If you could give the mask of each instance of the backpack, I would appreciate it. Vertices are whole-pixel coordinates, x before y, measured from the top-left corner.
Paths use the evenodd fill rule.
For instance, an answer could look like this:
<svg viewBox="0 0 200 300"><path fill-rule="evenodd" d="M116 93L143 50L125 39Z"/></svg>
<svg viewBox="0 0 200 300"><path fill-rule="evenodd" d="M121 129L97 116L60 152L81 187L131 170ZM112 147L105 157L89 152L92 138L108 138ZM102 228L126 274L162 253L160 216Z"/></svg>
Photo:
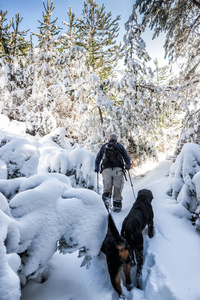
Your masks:
<svg viewBox="0 0 200 300"><path fill-rule="evenodd" d="M103 157L102 161L102 165L104 168L115 167L123 167L123 162L120 154L120 150L118 149L117 145L111 142L110 142L105 145Z"/></svg>

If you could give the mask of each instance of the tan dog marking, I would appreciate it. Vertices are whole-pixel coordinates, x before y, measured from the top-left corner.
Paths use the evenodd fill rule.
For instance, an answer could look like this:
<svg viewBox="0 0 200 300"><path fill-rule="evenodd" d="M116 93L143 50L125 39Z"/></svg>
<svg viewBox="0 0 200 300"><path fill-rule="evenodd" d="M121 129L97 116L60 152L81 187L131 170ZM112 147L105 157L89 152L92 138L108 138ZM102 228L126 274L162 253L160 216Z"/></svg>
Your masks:
<svg viewBox="0 0 200 300"><path fill-rule="evenodd" d="M120 256L126 261L129 255L129 251L122 246L120 245L118 246L117 247L119 251L119 256Z"/></svg>

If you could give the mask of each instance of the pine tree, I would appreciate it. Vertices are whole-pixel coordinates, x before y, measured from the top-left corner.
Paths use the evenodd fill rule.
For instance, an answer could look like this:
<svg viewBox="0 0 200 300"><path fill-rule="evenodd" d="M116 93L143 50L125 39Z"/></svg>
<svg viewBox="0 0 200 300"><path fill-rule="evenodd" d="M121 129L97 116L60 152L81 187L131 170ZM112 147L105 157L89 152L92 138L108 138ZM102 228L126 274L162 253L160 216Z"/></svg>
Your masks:
<svg viewBox="0 0 200 300"><path fill-rule="evenodd" d="M6 16L8 12L9 11L3 12L1 9L0 14L0 57L2 57L10 54L9 30L10 30L11 24L10 25L6 24L4 27L4 22L7 21Z"/></svg>
<svg viewBox="0 0 200 300"><path fill-rule="evenodd" d="M82 18L77 19L77 44L84 47L88 51L87 58L87 62L88 70L91 68L93 72L96 71L100 78L102 80L106 79L111 74L114 67L117 63L120 57L120 46L116 46L116 39L118 35L119 27L118 21L120 20L120 16L117 16L113 21L111 12L106 13L104 3L101 7L93 0L86 0L84 3L84 8L82 12Z"/></svg>
<svg viewBox="0 0 200 300"><path fill-rule="evenodd" d="M15 15L9 25L3 26L3 24L6 20L6 14L1 11L0 15L1 19L1 44L0 48L2 59L0 63L2 69L1 75L3 79L3 83L0 88L1 100L2 100L1 105L2 112L6 114L10 119L22 120L22 116L20 112L19 112L24 100L24 75L26 60L25 58L29 49L29 44L25 38L28 31L20 31L19 26L23 18L20 18L19 13Z"/></svg>
<svg viewBox="0 0 200 300"><path fill-rule="evenodd" d="M72 49L76 44L76 21L75 14L76 13L72 12L72 8L70 6L68 13L67 11L69 22L63 21L63 25L66 26L68 26L68 31L65 33L61 34L60 39L60 41L61 45L59 50L62 52L63 50L68 49Z"/></svg>
<svg viewBox="0 0 200 300"><path fill-rule="evenodd" d="M13 30L12 29L11 36L11 55L18 58L21 56L26 56L28 51L30 47L29 42L25 41L27 40L25 39L29 30L24 31L26 30L20 31L19 29L20 23L21 23L23 19L21 16L21 19L18 12L12 19L11 25Z"/></svg>
<svg viewBox="0 0 200 300"><path fill-rule="evenodd" d="M168 55L170 61L174 62L177 58L181 58L185 64L185 68L187 71L187 76L192 76L199 65L200 48L199 47L199 29L200 21L199 16L200 2L197 0L174 0L170 1L160 0L156 1L150 0L136 0L135 6L143 16L143 22L144 26L148 26L152 29L154 29L154 33L153 38L157 37L161 32L165 32L166 34L165 48L166 56ZM188 77L186 80L190 79Z"/></svg>
<svg viewBox="0 0 200 300"><path fill-rule="evenodd" d="M19 13L15 14L15 19L13 16L12 20L9 25L7 24L6 23L5 27L3 23L8 19L6 19L7 11L4 13L1 9L0 16L0 57L5 56L9 61L12 57L10 56L15 57L20 61L21 57L26 56L28 52L29 48L29 44L26 40L27 33L29 30L24 31L26 30L20 31L19 28L20 24L24 18L20 18Z"/></svg>
<svg viewBox="0 0 200 300"><path fill-rule="evenodd" d="M54 36L58 35L61 29L56 23L58 18L57 18L52 21L51 20L52 12L54 11L55 7L52 1L50 6L49 1L50 0L47 0L47 4L46 6L44 0L43 3L44 8L43 15L43 21L39 21L40 25L39 27L40 33L33 33L38 37L39 41L39 47L44 49L48 50L52 49L52 46L55 46L55 41Z"/></svg>

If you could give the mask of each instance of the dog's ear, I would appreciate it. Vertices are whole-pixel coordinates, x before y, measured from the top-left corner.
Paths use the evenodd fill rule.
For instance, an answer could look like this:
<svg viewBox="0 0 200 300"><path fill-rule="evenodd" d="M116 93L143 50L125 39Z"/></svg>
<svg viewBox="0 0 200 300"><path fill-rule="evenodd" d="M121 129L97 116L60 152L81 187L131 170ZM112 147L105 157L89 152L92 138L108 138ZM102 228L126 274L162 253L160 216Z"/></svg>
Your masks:
<svg viewBox="0 0 200 300"><path fill-rule="evenodd" d="M117 240L118 240L120 236L116 226L112 217L110 213L108 216L108 228L112 234L116 241Z"/></svg>
<svg viewBox="0 0 200 300"><path fill-rule="evenodd" d="M152 201L154 197L153 196L152 192L150 191L149 190L150 194L151 200Z"/></svg>

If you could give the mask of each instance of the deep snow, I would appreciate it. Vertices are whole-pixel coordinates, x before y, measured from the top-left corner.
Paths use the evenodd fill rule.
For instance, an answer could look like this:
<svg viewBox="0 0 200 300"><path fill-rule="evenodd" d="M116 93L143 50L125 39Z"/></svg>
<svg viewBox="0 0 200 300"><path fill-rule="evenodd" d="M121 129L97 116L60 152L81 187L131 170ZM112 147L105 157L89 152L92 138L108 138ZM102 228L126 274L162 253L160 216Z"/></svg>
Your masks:
<svg viewBox="0 0 200 300"><path fill-rule="evenodd" d="M123 288L128 300L132 299L137 300L200 300L199 280L200 276L200 261L199 257L200 241L200 237L195 228L188 219L191 214L179 203L178 203L166 194L168 187L168 174L171 163L168 161L163 161L156 167L145 174L145 176L132 179L135 193L142 188L147 188L152 190L154 197L152 204L154 209L155 217L155 236L150 240L144 231L145 241L145 260L143 268L143 291L139 290L135 288L130 292ZM47 280L41 284L30 280L22 290L21 300L90 300L95 299L100 300L113 300L118 298L111 285L104 256L103 254L93 258L90 268L80 267L81 259L77 257L78 253L68 254L64 255L57 252L53 255L46 268L45 273ZM119 214L113 213L112 214L119 230L120 230L122 222L131 207L134 200L129 180L125 185L123 196L123 209Z"/></svg>
<svg viewBox="0 0 200 300"><path fill-rule="evenodd" d="M96 175L94 171L94 161L95 155L76 144L72 146L65 138L65 128L59 128L39 141L26 136L22 124L11 121L1 115L0 120L0 268L0 300L117 300L118 296L111 285L104 254L98 254L106 233L107 221L107 212L99 194L87 188L96 189ZM199 145L188 143L183 148L175 163L164 160L154 167L146 165L142 168L131 170L132 178L135 194L141 189L146 188L153 192L154 198L152 202L155 216L154 238L149 239L144 229L144 262L142 279L143 283L143 290L133 289L130 293L123 287L127 300L200 300L200 291L199 287L200 269L199 251L200 247L200 237L197 232L199 219L194 227L190 220L192 214L200 212L199 200L200 164ZM134 201L130 180L125 185L123 193L123 210L119 213L112 213L117 226L120 231L123 220L129 211ZM80 267L84 258L93 259L87 261L86 266ZM84 257L78 258L80 248L82 248ZM25 285L20 296L20 282ZM55 252L58 240L60 252ZM135 176L143 172L145 176ZM134 280L134 268L131 274Z"/></svg>

